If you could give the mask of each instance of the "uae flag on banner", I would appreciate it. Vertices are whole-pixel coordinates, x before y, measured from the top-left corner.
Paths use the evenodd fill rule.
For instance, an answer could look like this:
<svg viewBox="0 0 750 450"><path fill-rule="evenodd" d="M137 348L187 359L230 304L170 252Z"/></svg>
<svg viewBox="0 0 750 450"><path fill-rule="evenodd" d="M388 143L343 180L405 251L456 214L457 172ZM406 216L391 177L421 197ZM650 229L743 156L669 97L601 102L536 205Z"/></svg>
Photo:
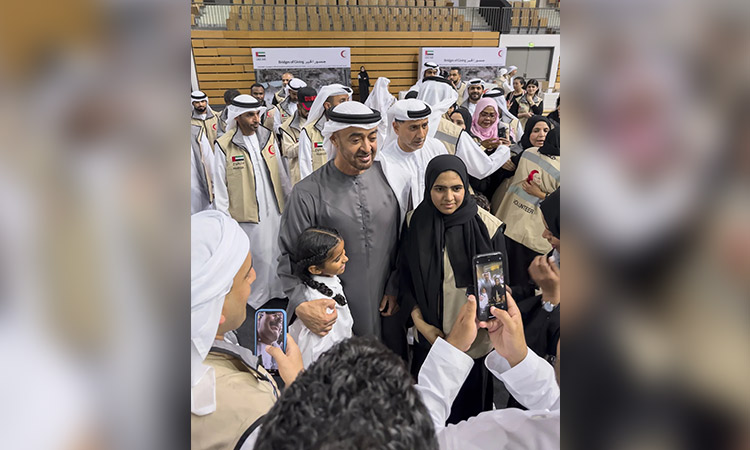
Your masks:
<svg viewBox="0 0 750 450"><path fill-rule="evenodd" d="M425 53L425 55L430 56L434 55L434 52L430 50L426 50Z"/></svg>
<svg viewBox="0 0 750 450"><path fill-rule="evenodd" d="M255 53L256 57L266 57L265 52L257 52Z"/></svg>

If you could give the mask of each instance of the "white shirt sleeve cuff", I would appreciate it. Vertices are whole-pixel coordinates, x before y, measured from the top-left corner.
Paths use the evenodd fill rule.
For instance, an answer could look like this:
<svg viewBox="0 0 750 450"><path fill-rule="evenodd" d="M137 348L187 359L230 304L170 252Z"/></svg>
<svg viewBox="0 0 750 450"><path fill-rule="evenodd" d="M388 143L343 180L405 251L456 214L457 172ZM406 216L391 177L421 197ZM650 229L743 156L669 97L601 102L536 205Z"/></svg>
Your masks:
<svg viewBox="0 0 750 450"><path fill-rule="evenodd" d="M507 385L514 385L514 383L534 377L539 369L539 362L547 363L543 360L530 349L527 348L527 356L518 364L514 367L507 369L497 377Z"/></svg>

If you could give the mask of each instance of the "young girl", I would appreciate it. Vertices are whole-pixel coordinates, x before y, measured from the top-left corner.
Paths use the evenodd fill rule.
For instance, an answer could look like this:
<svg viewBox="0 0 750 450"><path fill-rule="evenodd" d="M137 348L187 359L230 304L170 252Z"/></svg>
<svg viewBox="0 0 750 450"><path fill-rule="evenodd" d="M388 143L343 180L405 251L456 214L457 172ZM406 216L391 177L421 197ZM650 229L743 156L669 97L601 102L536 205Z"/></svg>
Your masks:
<svg viewBox="0 0 750 450"><path fill-rule="evenodd" d="M296 320L289 328L290 333L297 343L302 354L305 369L324 352L335 344L352 336L353 319L350 311L338 276L344 272L347 259L344 247L344 240L336 230L324 227L312 227L305 230L298 238L293 259L296 274L307 287L306 294L306 302L324 297L336 300L337 319L329 333L322 337L310 331L301 320ZM327 313L332 314L334 309L330 309Z"/></svg>

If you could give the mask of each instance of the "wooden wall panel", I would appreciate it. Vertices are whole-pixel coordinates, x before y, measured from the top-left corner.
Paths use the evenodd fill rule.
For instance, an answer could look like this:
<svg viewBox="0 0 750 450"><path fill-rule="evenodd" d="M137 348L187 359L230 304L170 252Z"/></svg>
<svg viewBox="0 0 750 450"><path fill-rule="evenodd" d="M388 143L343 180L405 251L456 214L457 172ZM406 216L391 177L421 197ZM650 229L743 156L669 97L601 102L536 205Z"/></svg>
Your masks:
<svg viewBox="0 0 750 450"><path fill-rule="evenodd" d="M372 85L380 75L392 80L389 87L392 94L406 90L416 82L420 47L439 46L459 47L464 46L497 47L500 33L488 32L308 32L291 31L273 32L211 30L191 30L191 38L200 88L209 96L211 103L219 105L223 103L223 91L233 87L249 94L249 86L256 80L252 64L251 47L351 47L351 85L357 93L357 73L361 65L366 65Z"/></svg>

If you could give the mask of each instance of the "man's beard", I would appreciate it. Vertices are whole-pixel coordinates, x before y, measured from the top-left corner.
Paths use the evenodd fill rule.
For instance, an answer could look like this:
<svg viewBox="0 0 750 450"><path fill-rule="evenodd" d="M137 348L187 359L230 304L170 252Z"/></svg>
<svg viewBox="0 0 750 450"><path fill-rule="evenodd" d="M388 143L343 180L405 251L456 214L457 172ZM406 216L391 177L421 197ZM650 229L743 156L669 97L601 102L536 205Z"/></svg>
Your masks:
<svg viewBox="0 0 750 450"><path fill-rule="evenodd" d="M197 113L202 114L206 113L207 107L195 107L195 109Z"/></svg>

